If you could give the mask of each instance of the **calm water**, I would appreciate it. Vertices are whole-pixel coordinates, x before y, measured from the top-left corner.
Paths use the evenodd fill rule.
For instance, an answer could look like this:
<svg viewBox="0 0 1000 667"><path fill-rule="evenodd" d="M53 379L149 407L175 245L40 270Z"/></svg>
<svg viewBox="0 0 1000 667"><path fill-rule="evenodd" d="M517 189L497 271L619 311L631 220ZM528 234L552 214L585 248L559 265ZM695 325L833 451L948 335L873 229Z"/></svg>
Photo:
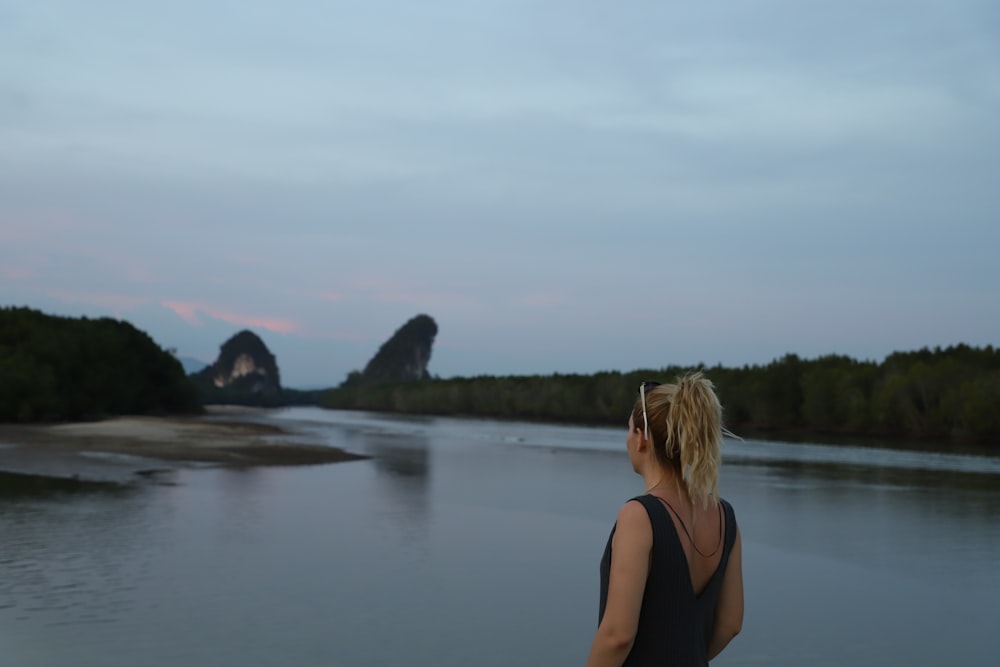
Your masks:
<svg viewBox="0 0 1000 667"><path fill-rule="evenodd" d="M259 416L302 431L309 442L317 440L375 456L369 461L305 468L180 470L165 484L146 484L124 492L0 500L0 664L6 667L235 666L361 667L371 665L583 665L596 623L599 559L618 506L642 488L623 451L623 431L467 420L400 418L302 408ZM721 493L734 503L743 535L747 604L744 631L715 663L719 665L1000 665L1000 458L749 441L727 443Z"/></svg>

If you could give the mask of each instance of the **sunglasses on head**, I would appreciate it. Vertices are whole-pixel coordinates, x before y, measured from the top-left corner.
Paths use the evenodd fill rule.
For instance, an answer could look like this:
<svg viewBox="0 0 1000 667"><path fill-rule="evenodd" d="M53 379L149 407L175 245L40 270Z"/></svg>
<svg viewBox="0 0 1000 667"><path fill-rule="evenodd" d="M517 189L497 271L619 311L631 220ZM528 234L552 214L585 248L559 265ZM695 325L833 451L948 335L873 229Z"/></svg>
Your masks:
<svg viewBox="0 0 1000 667"><path fill-rule="evenodd" d="M647 440L650 438L647 414L645 399L646 392L653 389L662 383L651 381L646 381L641 383L640 388L641 403L642 407L644 426L644 433Z"/></svg>

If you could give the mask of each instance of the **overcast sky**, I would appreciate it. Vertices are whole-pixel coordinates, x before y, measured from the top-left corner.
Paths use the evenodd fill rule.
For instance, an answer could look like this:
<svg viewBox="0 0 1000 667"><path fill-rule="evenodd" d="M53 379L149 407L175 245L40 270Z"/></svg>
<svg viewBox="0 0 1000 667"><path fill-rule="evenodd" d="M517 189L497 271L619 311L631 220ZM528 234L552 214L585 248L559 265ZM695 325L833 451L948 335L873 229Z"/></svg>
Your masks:
<svg viewBox="0 0 1000 667"><path fill-rule="evenodd" d="M790 351L809 358L833 352L878 361L891 352L941 344L1000 344L1000 4L992 0L752 0L607 3L587 0L367 2L0 0L0 302L69 315L108 315L128 320L182 355L213 361L226 337L250 327L272 348L287 386L336 385L411 316L427 312L440 327L429 370L441 376L627 370L672 364L765 363Z"/></svg>

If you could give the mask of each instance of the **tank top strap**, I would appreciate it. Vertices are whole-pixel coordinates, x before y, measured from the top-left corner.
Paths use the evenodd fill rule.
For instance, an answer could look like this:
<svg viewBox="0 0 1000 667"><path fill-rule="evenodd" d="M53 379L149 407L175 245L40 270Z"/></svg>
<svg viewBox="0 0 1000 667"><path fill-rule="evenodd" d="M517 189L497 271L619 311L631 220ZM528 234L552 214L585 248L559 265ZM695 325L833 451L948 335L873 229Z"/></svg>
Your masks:
<svg viewBox="0 0 1000 667"><path fill-rule="evenodd" d="M643 505L649 517L653 534L653 544L654 552L658 545L662 548L673 541L679 541L674 524L666 509L660 501L653 496L648 495L638 496L631 498Z"/></svg>
<svg viewBox="0 0 1000 667"><path fill-rule="evenodd" d="M718 572L724 573L726 569L731 551L735 543L737 529L734 509L730 503L724 499L718 498L724 510L725 528L725 532L723 554L718 567Z"/></svg>

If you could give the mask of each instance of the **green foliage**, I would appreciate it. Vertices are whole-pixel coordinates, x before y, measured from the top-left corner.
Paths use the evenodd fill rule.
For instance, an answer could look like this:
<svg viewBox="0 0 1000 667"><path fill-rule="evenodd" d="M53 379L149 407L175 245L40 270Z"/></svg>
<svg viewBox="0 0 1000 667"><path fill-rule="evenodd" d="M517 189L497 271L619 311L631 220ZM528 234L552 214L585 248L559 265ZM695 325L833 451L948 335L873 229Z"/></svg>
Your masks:
<svg viewBox="0 0 1000 667"><path fill-rule="evenodd" d="M150 337L130 324L108 318L97 319L56 317L26 308L0 308L0 420L21 422L89 419L121 414L200 412L196 389L186 378L179 362L155 343Z"/></svg>
<svg viewBox="0 0 1000 667"><path fill-rule="evenodd" d="M808 361L791 354L762 366L700 368L715 384L724 408L727 427L737 432L803 433L854 436L903 437L1000 443L1000 349L959 346L892 354L881 364L832 354ZM323 405L333 408L539 420L588 424L624 424L642 379L671 380L693 368L671 367L628 373L604 372L593 375L495 376L365 384L350 381L326 394Z"/></svg>

